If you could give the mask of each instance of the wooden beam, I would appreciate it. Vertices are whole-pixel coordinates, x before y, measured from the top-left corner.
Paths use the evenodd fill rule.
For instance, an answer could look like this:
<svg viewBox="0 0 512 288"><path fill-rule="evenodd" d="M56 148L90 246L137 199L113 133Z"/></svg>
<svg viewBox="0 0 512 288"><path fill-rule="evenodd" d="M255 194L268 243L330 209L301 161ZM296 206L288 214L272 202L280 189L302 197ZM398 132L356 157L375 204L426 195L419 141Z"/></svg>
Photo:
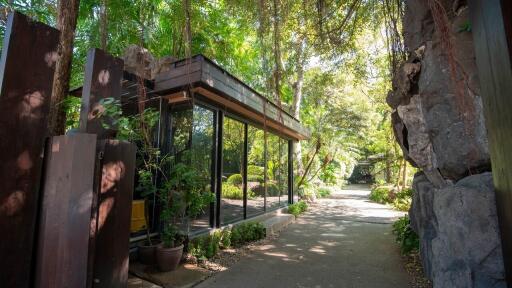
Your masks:
<svg viewBox="0 0 512 288"><path fill-rule="evenodd" d="M91 212L93 201L96 152L96 134L80 134L53 137L49 143L46 155L44 190L40 219L38 241L35 283L34 287L39 288L66 287L86 288L87 276L89 235Z"/></svg>
<svg viewBox="0 0 512 288"><path fill-rule="evenodd" d="M80 132L87 133L97 134L99 139L105 139L114 137L117 132L110 118L102 114L105 108L101 101L109 97L120 102L121 84L124 64L121 59L114 57L99 49L91 49L88 53L82 97L82 104L80 118Z"/></svg>
<svg viewBox="0 0 512 288"><path fill-rule="evenodd" d="M129 244L131 213L134 184L136 145L127 142L112 140L106 140L104 147L104 157L102 161L102 173L98 199L98 214L95 222L96 226L94 253L93 287L118 288L123 288L127 287L129 256Z"/></svg>
<svg viewBox="0 0 512 288"><path fill-rule="evenodd" d="M229 100L212 92L211 91L201 87L197 87L192 90L219 104L228 110L235 113L240 115L263 126L266 121L266 125L275 131L287 136L295 140L305 140L304 136L303 136L292 130L284 126L280 123L264 117L258 113L256 113L246 108L239 104Z"/></svg>
<svg viewBox="0 0 512 288"><path fill-rule="evenodd" d="M469 0L471 20L476 56L476 60L479 73L486 125L487 127L492 166L492 171L496 193L497 208L502 240L502 246L507 277L508 287L512 287L512 156L512 115L511 111L512 103L512 68L511 64L512 54L509 45L512 35L512 11L509 1L491 0Z"/></svg>
<svg viewBox="0 0 512 288"><path fill-rule="evenodd" d="M31 286L31 271L34 260L33 253L39 202L41 170L43 161L42 156L45 138L48 134L47 125L50 102L59 36L59 31L41 23L33 21L24 15L14 12L8 18L0 64L0 181L0 229L2 236L0 243L0 286L22 288Z"/></svg>

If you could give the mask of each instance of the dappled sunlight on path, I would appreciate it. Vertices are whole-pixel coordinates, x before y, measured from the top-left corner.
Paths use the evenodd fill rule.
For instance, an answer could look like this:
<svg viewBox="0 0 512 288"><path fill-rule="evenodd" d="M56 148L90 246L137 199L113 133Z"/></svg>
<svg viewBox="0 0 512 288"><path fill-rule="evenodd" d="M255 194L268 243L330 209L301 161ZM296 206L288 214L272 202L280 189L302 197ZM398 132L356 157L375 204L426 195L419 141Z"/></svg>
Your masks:
<svg viewBox="0 0 512 288"><path fill-rule="evenodd" d="M368 191L360 187L350 187L350 189L340 190L329 199L323 199L314 204L308 212L291 225L276 239L265 245L257 247L254 252L226 271L222 272L202 283L197 287L313 287L317 288L332 287L408 287L410 279L403 267L398 248L391 233L391 221L403 214L392 211L386 206L372 203L367 200Z"/></svg>

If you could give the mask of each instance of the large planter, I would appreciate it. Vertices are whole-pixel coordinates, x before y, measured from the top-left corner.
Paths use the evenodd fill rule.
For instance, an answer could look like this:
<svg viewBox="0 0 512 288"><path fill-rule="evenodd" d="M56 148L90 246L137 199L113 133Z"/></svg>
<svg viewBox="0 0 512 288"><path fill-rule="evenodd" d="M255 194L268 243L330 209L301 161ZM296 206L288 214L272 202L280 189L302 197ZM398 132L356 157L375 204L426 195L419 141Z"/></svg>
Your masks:
<svg viewBox="0 0 512 288"><path fill-rule="evenodd" d="M156 261L160 270L164 272L175 270L178 266L182 257L184 245L181 245L177 247L171 248L164 248L163 245L159 245L156 249Z"/></svg>
<svg viewBox="0 0 512 288"><path fill-rule="evenodd" d="M155 265L156 263L156 252L157 248L160 244L160 242L155 243L152 245L148 245L147 241L143 244L138 245L138 257L139 261L143 264L150 265Z"/></svg>

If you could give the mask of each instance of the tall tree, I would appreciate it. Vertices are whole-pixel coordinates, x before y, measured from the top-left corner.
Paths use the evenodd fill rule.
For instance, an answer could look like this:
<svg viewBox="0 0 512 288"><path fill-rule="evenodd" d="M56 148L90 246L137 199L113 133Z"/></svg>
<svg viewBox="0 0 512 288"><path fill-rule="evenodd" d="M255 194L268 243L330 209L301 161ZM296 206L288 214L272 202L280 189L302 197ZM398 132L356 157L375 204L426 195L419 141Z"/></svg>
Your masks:
<svg viewBox="0 0 512 288"><path fill-rule="evenodd" d="M100 48L105 51L107 51L107 47L108 29L108 0L102 0L100 8Z"/></svg>
<svg viewBox="0 0 512 288"><path fill-rule="evenodd" d="M79 4L79 0L60 0L58 5L57 28L61 31L60 40L57 53L58 55L55 72L49 119L49 127L51 135L60 135L65 133L65 121L66 115L64 109L63 102L69 91L69 84L71 73L71 66L73 54L73 45L78 16Z"/></svg>

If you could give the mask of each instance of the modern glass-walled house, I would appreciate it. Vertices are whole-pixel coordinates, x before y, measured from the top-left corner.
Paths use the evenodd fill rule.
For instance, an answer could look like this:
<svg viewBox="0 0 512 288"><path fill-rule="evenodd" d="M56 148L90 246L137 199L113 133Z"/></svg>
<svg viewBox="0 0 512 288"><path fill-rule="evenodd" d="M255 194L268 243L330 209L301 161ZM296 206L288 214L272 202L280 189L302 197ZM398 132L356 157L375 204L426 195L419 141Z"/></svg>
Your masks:
<svg viewBox="0 0 512 288"><path fill-rule="evenodd" d="M215 202L191 223L191 233L199 233L210 228L219 227L263 214L283 207L293 202L293 143L308 138L311 133L288 113L202 55L197 55L188 60L183 60L173 63L168 71L158 74L155 79L144 81L147 96L146 107L151 107L160 111L160 119L154 139L162 154L171 155L176 161L187 161L200 176L205 192L212 192L216 197ZM127 113L134 113L139 81L131 74L125 73L122 96L123 106ZM149 217L154 227L158 227L158 205L153 205ZM142 198L136 193L134 200Z"/></svg>
<svg viewBox="0 0 512 288"><path fill-rule="evenodd" d="M256 216L285 206L293 201L293 142L309 138L310 132L289 114L202 55L198 55L189 60L184 60L173 63L169 71L159 74L154 81L152 98L158 98L161 117L158 141L163 153L168 153L177 159L187 157L193 168L198 171L205 183L204 188L216 195L216 201L200 216L192 222L191 228L192 232L225 225Z"/></svg>

